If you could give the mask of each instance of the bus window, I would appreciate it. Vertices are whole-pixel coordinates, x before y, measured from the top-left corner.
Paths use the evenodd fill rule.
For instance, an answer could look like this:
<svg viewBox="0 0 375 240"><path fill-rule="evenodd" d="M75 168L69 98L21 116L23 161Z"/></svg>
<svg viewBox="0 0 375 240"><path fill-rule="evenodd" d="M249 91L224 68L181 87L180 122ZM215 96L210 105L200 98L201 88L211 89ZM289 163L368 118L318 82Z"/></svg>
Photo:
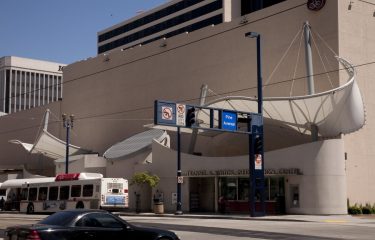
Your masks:
<svg viewBox="0 0 375 240"><path fill-rule="evenodd" d="M80 197L81 195L81 185L72 185L71 192L71 197Z"/></svg>
<svg viewBox="0 0 375 240"><path fill-rule="evenodd" d="M60 189L60 200L68 200L69 198L69 188L71 187L67 186L61 186Z"/></svg>
<svg viewBox="0 0 375 240"><path fill-rule="evenodd" d="M28 192L28 188L23 188L21 191L21 200L27 200Z"/></svg>
<svg viewBox="0 0 375 240"><path fill-rule="evenodd" d="M31 188L29 189L29 193L28 200L31 201L35 201L37 197L37 188Z"/></svg>
<svg viewBox="0 0 375 240"><path fill-rule="evenodd" d="M6 195L6 190L4 189L0 189L0 196L5 197Z"/></svg>
<svg viewBox="0 0 375 240"><path fill-rule="evenodd" d="M48 200L57 200L58 196L58 187L56 186L52 187L50 187L49 190L49 195Z"/></svg>
<svg viewBox="0 0 375 240"><path fill-rule="evenodd" d="M93 185L91 184L89 185L83 185L83 194L82 192L83 197L91 197L93 194Z"/></svg>
<svg viewBox="0 0 375 240"><path fill-rule="evenodd" d="M47 187L40 187L39 189L38 200L39 200L43 201L47 199L47 195L48 189Z"/></svg>

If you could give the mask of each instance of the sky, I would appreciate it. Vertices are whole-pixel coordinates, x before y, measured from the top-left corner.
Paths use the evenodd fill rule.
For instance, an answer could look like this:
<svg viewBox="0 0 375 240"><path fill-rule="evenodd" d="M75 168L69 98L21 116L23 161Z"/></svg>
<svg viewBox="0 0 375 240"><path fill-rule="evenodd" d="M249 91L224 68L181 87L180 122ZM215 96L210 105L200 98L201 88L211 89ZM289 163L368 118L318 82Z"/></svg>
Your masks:
<svg viewBox="0 0 375 240"><path fill-rule="evenodd" d="M142 11L146 11L167 2L169 0L65 0L61 1L55 0L0 0L0 57L7 56L14 56L44 60L65 64L69 64L90 57L96 56L97 52L97 32L98 32L137 15Z"/></svg>

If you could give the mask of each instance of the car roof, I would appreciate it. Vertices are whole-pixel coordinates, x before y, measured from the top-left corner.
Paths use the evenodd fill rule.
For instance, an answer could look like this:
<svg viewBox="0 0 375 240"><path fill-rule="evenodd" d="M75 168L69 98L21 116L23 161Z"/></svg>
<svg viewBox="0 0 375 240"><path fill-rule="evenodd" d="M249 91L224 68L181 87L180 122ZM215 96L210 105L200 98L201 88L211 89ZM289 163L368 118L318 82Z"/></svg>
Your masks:
<svg viewBox="0 0 375 240"><path fill-rule="evenodd" d="M99 209L72 209L68 210L64 210L59 212L68 212L83 213L87 213L85 212L89 213L94 212L105 213L109 213L108 211Z"/></svg>

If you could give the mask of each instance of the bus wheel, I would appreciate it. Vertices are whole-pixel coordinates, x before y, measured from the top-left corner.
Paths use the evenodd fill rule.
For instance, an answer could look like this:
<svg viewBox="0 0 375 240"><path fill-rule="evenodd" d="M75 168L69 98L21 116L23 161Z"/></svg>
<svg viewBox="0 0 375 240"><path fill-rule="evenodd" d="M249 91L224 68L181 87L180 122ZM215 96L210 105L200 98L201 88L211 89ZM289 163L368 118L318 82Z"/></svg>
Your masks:
<svg viewBox="0 0 375 240"><path fill-rule="evenodd" d="M84 207L84 205L82 201L80 201L76 204L76 208L79 209L79 208L83 209Z"/></svg>
<svg viewBox="0 0 375 240"><path fill-rule="evenodd" d="M27 207L27 214L31 214L34 213L34 205L31 203L29 203Z"/></svg>

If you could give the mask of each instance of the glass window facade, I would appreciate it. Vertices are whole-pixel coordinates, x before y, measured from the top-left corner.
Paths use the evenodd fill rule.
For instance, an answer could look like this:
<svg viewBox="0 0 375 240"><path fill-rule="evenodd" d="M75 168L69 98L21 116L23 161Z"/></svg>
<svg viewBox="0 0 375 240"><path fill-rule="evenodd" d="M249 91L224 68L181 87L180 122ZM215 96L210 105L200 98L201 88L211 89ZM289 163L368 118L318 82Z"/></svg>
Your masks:
<svg viewBox="0 0 375 240"><path fill-rule="evenodd" d="M137 28L162 18L177 12L194 5L198 3L205 1L203 0L184 0L155 12L148 15L144 17L131 22L112 30L102 34L98 36L98 40L99 44L101 42L130 31Z"/></svg>
<svg viewBox="0 0 375 240"><path fill-rule="evenodd" d="M284 1L286 0L241 0L241 16L260 10L279 3Z"/></svg>
<svg viewBox="0 0 375 240"><path fill-rule="evenodd" d="M130 43L173 27L207 14L213 12L222 8L222 0L217 0L201 7L173 18L152 26L119 39L113 41L98 47L98 54L105 52ZM143 42L140 44L146 44L153 41L160 39L164 37L169 38L176 35L186 32L191 32L204 27L208 26L212 24L218 24L223 22L223 18L222 14L220 14L190 25L168 33L159 36Z"/></svg>
<svg viewBox="0 0 375 240"><path fill-rule="evenodd" d="M249 179L245 177L221 177L218 179L219 189L219 197L223 197L227 200L240 201L249 201ZM283 196L285 192L284 183L284 177L274 176L270 177L265 177L265 201L276 201L278 197Z"/></svg>

